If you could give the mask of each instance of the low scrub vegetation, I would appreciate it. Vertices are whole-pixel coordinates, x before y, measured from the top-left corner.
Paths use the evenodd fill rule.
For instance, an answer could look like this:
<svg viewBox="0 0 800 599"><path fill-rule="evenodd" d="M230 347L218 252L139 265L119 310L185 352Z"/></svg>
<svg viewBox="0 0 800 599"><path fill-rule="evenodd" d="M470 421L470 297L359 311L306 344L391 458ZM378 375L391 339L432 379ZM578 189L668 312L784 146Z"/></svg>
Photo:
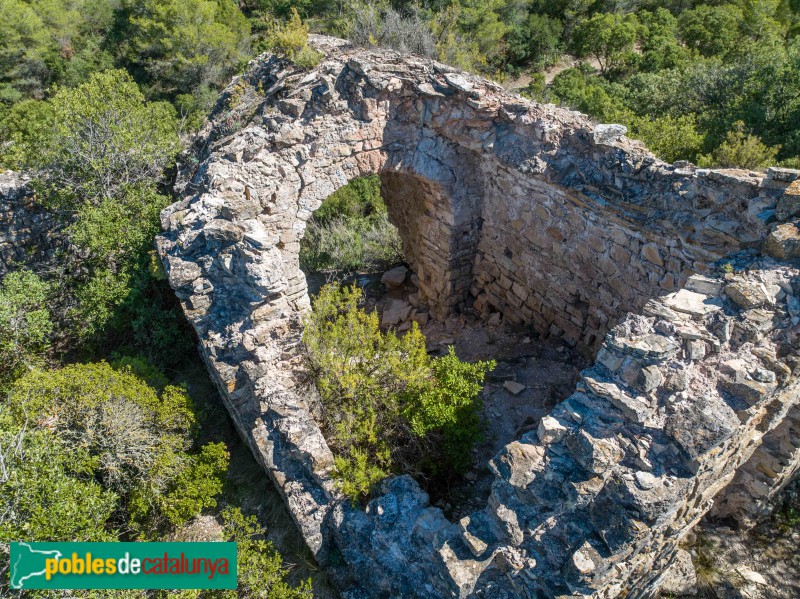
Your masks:
<svg viewBox="0 0 800 599"><path fill-rule="evenodd" d="M397 230L388 220L387 208L380 194L380 180L376 175L354 180L329 196L308 223L305 235L301 243L300 258L301 267L306 273L319 272L343 274L368 270L377 270L402 262L402 244Z"/></svg>
<svg viewBox="0 0 800 599"><path fill-rule="evenodd" d="M320 394L324 411L323 426L336 457L336 468L343 492L354 500L367 498L373 485L390 473L411 473L422 479L434 476L441 481L461 473L471 465L471 448L481 436L479 396L486 372L494 368L494 362L467 363L460 360L451 348L446 356L432 358L427 354L424 337L416 325L403 335L380 331L377 312L368 313L360 307L362 292L358 287L324 286L314 302L312 314L306 324L303 338L307 349L309 366Z"/></svg>
<svg viewBox="0 0 800 599"><path fill-rule="evenodd" d="M296 65L301 68L312 68L320 62L322 54L309 46L308 41L309 25L303 23L297 10L292 6L290 18L285 23L275 22L269 30L260 47L284 55Z"/></svg>

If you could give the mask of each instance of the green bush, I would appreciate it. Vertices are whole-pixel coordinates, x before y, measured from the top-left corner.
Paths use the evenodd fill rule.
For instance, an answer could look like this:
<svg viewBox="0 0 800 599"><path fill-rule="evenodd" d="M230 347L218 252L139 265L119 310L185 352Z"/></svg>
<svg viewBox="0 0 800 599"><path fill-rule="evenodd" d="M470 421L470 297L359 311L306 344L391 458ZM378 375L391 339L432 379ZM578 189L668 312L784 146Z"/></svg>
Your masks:
<svg viewBox="0 0 800 599"><path fill-rule="evenodd" d="M47 307L50 286L42 281L33 273L26 271L9 272L0 283L0 394L8 384L27 369L41 362L42 356L48 345L48 341L53 329L50 313Z"/></svg>
<svg viewBox="0 0 800 599"><path fill-rule="evenodd" d="M336 471L342 482L342 490L354 500L365 497L374 483L391 471L446 477L460 473L471 464L470 448L480 438L479 399L485 373L495 367L493 362L464 363L452 352L441 358L431 358L426 351L425 338L415 324L404 336L380 332L377 312L369 313L358 307L363 294L359 288L327 285L313 302L313 312L306 323L303 337L311 370L322 400L324 430L336 456Z"/></svg>
<svg viewBox="0 0 800 599"><path fill-rule="evenodd" d="M698 165L704 167L741 168L748 169L759 169L775 164L780 147L769 147L762 142L760 138L750 133L746 133L744 123L740 121L735 124L734 129L728 133L724 140L711 154L699 156Z"/></svg>
<svg viewBox="0 0 800 599"><path fill-rule="evenodd" d="M215 505L215 496L221 491L223 474L227 466L227 452L222 444L209 444L193 452L196 431L194 406L185 390L168 385L159 392L134 374L133 366L141 371L151 371L146 366L135 362L117 370L102 362L93 364L73 365L54 371L33 371L17 380L12 386L7 401L7 409L13 422L21 427L36 423L45 425L53 445L75 453L81 472L101 483L102 488L119 498L118 509L131 530L150 536L167 527L181 524L205 508Z"/></svg>
<svg viewBox="0 0 800 599"><path fill-rule="evenodd" d="M305 235L301 242L300 257L301 268L306 272L351 272L369 269L377 270L402 262L402 244L397 229L389 222L387 210L380 194L380 179L376 176L355 179L329 196L314 214L308 223Z"/></svg>
<svg viewBox="0 0 800 599"><path fill-rule="evenodd" d="M665 160L671 162L678 160L694 160L701 148L704 140L702 135L696 130L696 120L693 114L676 117L668 115L656 118L640 117L632 117L630 122L631 128L630 137L641 139L656 155Z"/></svg>
<svg viewBox="0 0 800 599"><path fill-rule="evenodd" d="M295 64L302 68L312 68L320 62L322 54L309 47L308 40L309 26L303 22L296 9L292 6L289 21L272 28L265 41L265 48L284 55Z"/></svg>
<svg viewBox="0 0 800 599"><path fill-rule="evenodd" d="M264 540L265 531L259 526L254 516L244 516L239 509L228 507L221 514L224 526L225 541L237 542L238 589L214 592L213 597L221 599L309 599L313 596L310 579L293 588L285 580L287 570L280 555L270 542Z"/></svg>
<svg viewBox="0 0 800 599"><path fill-rule="evenodd" d="M114 492L103 488L93 477L94 463L87 451L64 442L49 429L48 417L31 412L22 420L5 405L0 402L0 457L4 466L3 475L0 475L0 541L5 543L10 540L49 541L108 541L113 539L113 534L105 525L110 519L117 505L118 497Z"/></svg>

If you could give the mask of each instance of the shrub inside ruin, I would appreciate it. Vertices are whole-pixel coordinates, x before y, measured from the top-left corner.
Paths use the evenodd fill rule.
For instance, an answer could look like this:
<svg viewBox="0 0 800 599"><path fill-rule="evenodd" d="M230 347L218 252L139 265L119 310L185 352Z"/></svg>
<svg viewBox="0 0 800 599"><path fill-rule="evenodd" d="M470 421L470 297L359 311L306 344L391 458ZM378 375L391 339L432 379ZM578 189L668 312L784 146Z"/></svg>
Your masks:
<svg viewBox="0 0 800 599"><path fill-rule="evenodd" d="M348 273L385 268L403 261L402 244L397 229L389 222L387 209L380 193L380 179L375 175L354 180L329 196L308 222L306 233L301 243L300 257L301 267L304 272Z"/></svg>
<svg viewBox="0 0 800 599"><path fill-rule="evenodd" d="M363 292L355 286L345 287L333 284L323 287L313 304L313 312L306 323L303 339L307 350L309 368L321 396L323 429L335 455L336 473L344 493L354 500L365 499L375 484L390 473L409 473L424 481L435 476L439 481L463 473L472 463L471 449L481 437L480 394L486 373L495 367L494 361L462 362L451 348L447 356L429 357L423 335L415 324L403 335L380 331L377 312L368 313L360 307Z"/></svg>

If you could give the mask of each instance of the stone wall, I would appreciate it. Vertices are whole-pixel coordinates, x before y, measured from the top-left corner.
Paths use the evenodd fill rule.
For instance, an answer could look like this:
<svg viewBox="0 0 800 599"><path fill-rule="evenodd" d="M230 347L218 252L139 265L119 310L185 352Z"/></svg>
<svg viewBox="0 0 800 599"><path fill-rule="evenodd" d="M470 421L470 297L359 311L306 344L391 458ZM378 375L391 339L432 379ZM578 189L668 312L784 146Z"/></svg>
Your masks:
<svg viewBox="0 0 800 599"><path fill-rule="evenodd" d="M26 177L10 171L0 174L0 279L10 270L25 266L34 267L38 270L46 270L60 244L52 235L53 219L36 203Z"/></svg>
<svg viewBox="0 0 800 599"><path fill-rule="evenodd" d="M794 406L779 425L764 435L761 443L748 461L738 470L734 479L717 499L711 514L717 518L730 518L732 523L739 529L747 529L754 526L771 511L773 501L778 495L795 477L800 469L800 408Z"/></svg>
<svg viewBox="0 0 800 599"><path fill-rule="evenodd" d="M330 38L313 38L327 57L309 73L268 55L252 63L236 95L225 93L195 148L196 167L182 172L185 198L162 213L164 232L157 241L169 278L201 340L201 350L238 428L283 495L309 547L350 596L453 597L548 597L563 594L652 596L676 554L675 547L767 435L779 435L782 420L799 398L792 359L797 353L796 323L797 268L758 256L762 244L781 261L800 258L792 180L799 174L774 168L767 176L743 171L711 171L663 163L614 126L597 126L579 114L508 95L497 85L429 61L381 50L358 50ZM592 353L602 344L596 365L584 373L579 389L533 432L508 445L493 461L496 478L488 506L458 523L449 522L408 475L385 480L382 494L361 511L343 500L331 476L333 458L313 417L317 397L303 373L300 334L310 304L297 256L306 221L326 197L357 175L380 174L384 198L434 318L470 308L488 317L494 310ZM723 278L711 262L735 251L730 275Z"/></svg>
<svg viewBox="0 0 800 599"><path fill-rule="evenodd" d="M532 179L520 181L519 174L505 169L485 169L484 221L477 264L477 305L481 312L501 311L508 322L533 322L541 334L557 336L584 349L595 350L607 332L624 312L638 312L648 299L680 287L692 272L705 272L713 261L763 238L766 230L761 211L774 203L772 179L763 180L758 176L689 169L663 169L664 190L652 189L657 186L646 179L634 183L633 193L600 201L578 191Z"/></svg>

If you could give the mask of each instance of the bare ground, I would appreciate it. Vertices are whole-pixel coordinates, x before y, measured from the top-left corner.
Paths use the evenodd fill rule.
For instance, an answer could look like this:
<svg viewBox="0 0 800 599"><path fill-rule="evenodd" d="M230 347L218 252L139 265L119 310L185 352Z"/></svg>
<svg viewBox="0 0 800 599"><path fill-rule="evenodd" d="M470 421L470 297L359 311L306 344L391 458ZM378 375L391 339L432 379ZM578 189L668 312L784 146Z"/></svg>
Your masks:
<svg viewBox="0 0 800 599"><path fill-rule="evenodd" d="M460 358L467 361L496 360L497 366L487 376L486 384L481 394L484 429L483 440L473 450L474 466L462 479L451 485L444 497L434 500L449 518L456 520L484 506L488 497L494 478L488 467L489 461L507 444L529 430L536 428L540 420L559 402L572 393L580 370L586 366L585 360L560 341L543 341L528 327L509 327L498 320L499 314L495 315L496 322L490 324L470 314L459 314L441 322L430 320L422 329L430 355L443 355L451 344ZM417 289L410 283L388 291L379 282L379 276L359 280L365 290L367 310L377 309L380 314L389 299L406 299Z"/></svg>

